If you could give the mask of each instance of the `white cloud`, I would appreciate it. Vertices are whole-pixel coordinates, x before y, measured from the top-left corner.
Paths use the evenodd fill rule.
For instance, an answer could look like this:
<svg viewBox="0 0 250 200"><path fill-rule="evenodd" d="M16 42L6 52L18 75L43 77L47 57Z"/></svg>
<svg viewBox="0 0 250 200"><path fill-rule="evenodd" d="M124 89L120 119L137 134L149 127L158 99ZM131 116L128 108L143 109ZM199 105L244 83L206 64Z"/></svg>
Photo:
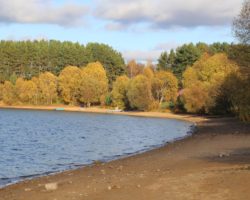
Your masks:
<svg viewBox="0 0 250 200"><path fill-rule="evenodd" d="M125 59L127 61L135 59L136 60L139 62L152 61L156 61L160 55L162 51L158 50L140 51L142 50L135 50L133 51L123 51L123 56Z"/></svg>
<svg viewBox="0 0 250 200"><path fill-rule="evenodd" d="M60 5L56 5L54 0L28 0L30 1L24 0L0 0L0 23L7 23L5 24L14 23L37 23L52 24L56 24L62 26L69 26L78 25L83 22L83 18L88 10L86 6L77 4L75 3L65 2Z"/></svg>
<svg viewBox="0 0 250 200"><path fill-rule="evenodd" d="M164 29L176 27L188 27L211 26L222 26L230 24L234 16L236 16L240 9L242 0L219 0L215 1L207 0L112 0L114 1L106 0L96 0L96 6L95 15L99 18L107 20L121 26L125 26L143 23L147 24L151 27L160 29Z"/></svg>
<svg viewBox="0 0 250 200"><path fill-rule="evenodd" d="M173 41L167 41L169 42L161 43L157 44L155 47L149 50L136 50L130 51L132 50L123 51L123 56L125 59L127 61L135 59L136 60L139 62L143 62L150 61L156 62L159 57L163 51L171 52L169 51L172 49L176 49L177 47L183 45Z"/></svg>

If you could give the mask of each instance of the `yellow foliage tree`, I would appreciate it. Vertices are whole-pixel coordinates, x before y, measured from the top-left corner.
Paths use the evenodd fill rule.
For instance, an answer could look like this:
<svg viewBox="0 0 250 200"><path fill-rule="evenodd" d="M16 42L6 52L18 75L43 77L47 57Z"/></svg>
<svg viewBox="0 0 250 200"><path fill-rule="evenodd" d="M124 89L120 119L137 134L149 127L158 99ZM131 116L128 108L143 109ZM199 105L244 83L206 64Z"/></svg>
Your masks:
<svg viewBox="0 0 250 200"><path fill-rule="evenodd" d="M148 78L143 75L138 75L130 81L127 94L128 98L131 108L141 110L148 110L153 99L152 97L151 88L151 84Z"/></svg>
<svg viewBox="0 0 250 200"><path fill-rule="evenodd" d="M37 91L37 85L31 80L23 80L22 78L18 78L16 82L15 89L16 87L16 93L18 98L20 102L25 103L31 104L35 103L35 99Z"/></svg>
<svg viewBox="0 0 250 200"><path fill-rule="evenodd" d="M129 83L129 79L128 77L124 75L124 76L117 77L116 81L113 84L113 89L111 93L112 97L113 104L121 109L124 109L128 107L129 103L128 104L127 93Z"/></svg>
<svg viewBox="0 0 250 200"><path fill-rule="evenodd" d="M15 86L9 81L5 81L2 88L2 98L4 103L8 105L11 105L15 103L16 101L16 95Z"/></svg>
<svg viewBox="0 0 250 200"><path fill-rule="evenodd" d="M59 85L58 85L60 93L64 101L64 102L69 103L73 103L73 104L77 102L79 97L79 91L81 80L81 69L77 68L79 67L72 66L68 66L62 70L58 78L58 81Z"/></svg>
<svg viewBox="0 0 250 200"><path fill-rule="evenodd" d="M229 60L225 54L216 54L212 56L205 54L191 67L187 68L183 75L183 79L184 91L183 95L185 103L185 107L188 112L200 112L202 111L206 113L215 112L217 111L211 111L216 107L217 99L221 92L221 87L227 76L233 73L237 73L239 67L235 63ZM199 98L199 102L195 108L194 102L197 96L203 96L203 98Z"/></svg>
<svg viewBox="0 0 250 200"><path fill-rule="evenodd" d="M127 67L127 73L130 78L132 78L142 73L143 69L143 65L138 64L135 60L132 60L128 62Z"/></svg>
<svg viewBox="0 0 250 200"><path fill-rule="evenodd" d="M41 95L41 100L46 104L51 104L57 100L57 77L51 73L50 72L47 72L40 74L39 79L39 88Z"/></svg>
<svg viewBox="0 0 250 200"><path fill-rule="evenodd" d="M172 72L164 71L159 71L155 73L155 76L153 80L152 87L153 94L156 100L160 103L164 102L162 101L171 102L169 101L175 102L177 97L178 89L178 80L174 75Z"/></svg>
<svg viewBox="0 0 250 200"><path fill-rule="evenodd" d="M0 101L2 101L3 97L3 84L0 84Z"/></svg>
<svg viewBox="0 0 250 200"><path fill-rule="evenodd" d="M81 73L80 93L80 97L79 100L84 103L88 105L92 103L99 103L102 96L107 94L108 90L108 81L105 69L104 68L100 62L95 62L93 63L89 63L86 67L82 68Z"/></svg>
<svg viewBox="0 0 250 200"><path fill-rule="evenodd" d="M148 67L145 67L143 71L143 75L147 77L150 81L152 81L154 77L154 72L150 66L146 66Z"/></svg>

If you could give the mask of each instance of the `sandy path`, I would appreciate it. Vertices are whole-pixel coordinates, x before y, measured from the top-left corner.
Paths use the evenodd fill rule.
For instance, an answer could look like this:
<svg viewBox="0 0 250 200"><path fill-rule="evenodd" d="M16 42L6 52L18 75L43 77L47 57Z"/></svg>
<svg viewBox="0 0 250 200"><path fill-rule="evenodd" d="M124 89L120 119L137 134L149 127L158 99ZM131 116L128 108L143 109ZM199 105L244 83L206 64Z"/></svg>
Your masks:
<svg viewBox="0 0 250 200"><path fill-rule="evenodd" d="M164 147L131 157L106 163L100 163L87 167L55 175L24 182L1 189L0 190L0 200L64 200L68 199L91 200L126 200L162 200L186 199L199 200L214 199L218 200L225 199L246 200L250 199L250 125L244 124L234 119L224 119L214 118L208 119L186 116L180 117L197 122L198 128L196 134L183 140L169 144ZM49 183L53 183L52 186L57 186L57 189L47 190L44 186ZM167 114L154 114L159 117L163 117ZM148 116L153 113L143 113Z"/></svg>

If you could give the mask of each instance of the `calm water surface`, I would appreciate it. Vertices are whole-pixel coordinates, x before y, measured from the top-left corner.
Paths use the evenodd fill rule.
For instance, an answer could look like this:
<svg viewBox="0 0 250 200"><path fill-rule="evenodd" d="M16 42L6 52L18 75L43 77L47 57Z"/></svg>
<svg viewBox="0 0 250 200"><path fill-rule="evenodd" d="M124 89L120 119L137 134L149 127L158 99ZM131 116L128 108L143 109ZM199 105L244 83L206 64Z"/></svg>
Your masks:
<svg viewBox="0 0 250 200"><path fill-rule="evenodd" d="M12 110L4 109L0 109L0 186L1 186L28 178L74 168L91 163L95 160L101 160L105 161L151 149L174 139L185 136L191 129L191 124L186 122L174 120L125 116L102 114L94 114L66 112L45 111Z"/></svg>

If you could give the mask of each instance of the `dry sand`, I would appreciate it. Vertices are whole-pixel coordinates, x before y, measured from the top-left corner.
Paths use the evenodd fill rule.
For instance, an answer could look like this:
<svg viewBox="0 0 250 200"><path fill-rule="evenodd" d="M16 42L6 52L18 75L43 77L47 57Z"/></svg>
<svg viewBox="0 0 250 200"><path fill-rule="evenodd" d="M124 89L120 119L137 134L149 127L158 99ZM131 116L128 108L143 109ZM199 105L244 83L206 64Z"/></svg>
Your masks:
<svg viewBox="0 0 250 200"><path fill-rule="evenodd" d="M208 118L184 115L178 115L159 113L121 113L124 114L160 117L175 118L187 120L197 123L197 130L195 134L179 141L168 144L161 148L137 155L107 163L97 163L90 166L49 176L26 181L0 189L0 200L97 200L180 200L204 200L208 199L215 200L246 200L250 199L250 126L232 118ZM108 111L99 109L87 110L80 111L101 112L105 113ZM80 108L66 108L72 111L78 111ZM46 107L46 109L55 109L51 107ZM45 109L43 106L39 109Z"/></svg>

